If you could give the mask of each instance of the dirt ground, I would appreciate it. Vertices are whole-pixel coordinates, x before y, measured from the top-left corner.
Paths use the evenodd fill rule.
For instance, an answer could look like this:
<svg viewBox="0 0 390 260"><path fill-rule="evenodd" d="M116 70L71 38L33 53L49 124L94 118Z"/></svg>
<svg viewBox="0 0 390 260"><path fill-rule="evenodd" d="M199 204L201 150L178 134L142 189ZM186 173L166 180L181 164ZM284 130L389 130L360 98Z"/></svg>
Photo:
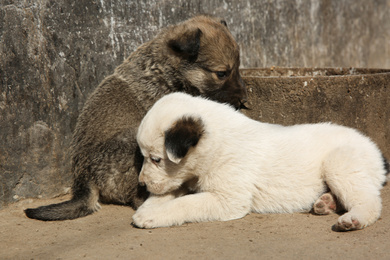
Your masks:
<svg viewBox="0 0 390 260"><path fill-rule="evenodd" d="M359 231L341 233L332 231L331 227L336 221L338 215L318 216L306 213L288 214L251 214L242 219L225 222L193 223L171 228L145 229L137 229L131 225L131 217L134 212L130 207L111 205L104 205L100 211L90 216L75 220L54 222L44 222L28 219L23 212L24 208L43 205L64 200L69 197L63 197L51 200L23 200L0 211L0 259L317 259L390 259L390 184L382 189L383 207L382 217L374 225Z"/></svg>

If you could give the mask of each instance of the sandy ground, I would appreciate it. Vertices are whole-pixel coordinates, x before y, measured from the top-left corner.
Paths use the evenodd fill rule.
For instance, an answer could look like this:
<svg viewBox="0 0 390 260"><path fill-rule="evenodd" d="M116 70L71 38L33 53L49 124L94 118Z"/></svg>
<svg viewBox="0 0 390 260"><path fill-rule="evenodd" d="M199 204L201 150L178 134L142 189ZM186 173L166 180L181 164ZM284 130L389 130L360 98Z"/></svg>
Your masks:
<svg viewBox="0 0 390 260"><path fill-rule="evenodd" d="M23 212L24 208L43 205L64 200L69 197L63 197L51 200L23 200L0 211L0 259L317 259L390 259L390 184L382 189L383 207L382 217L378 222L364 230L340 233L332 231L331 227L336 221L338 215L318 216L304 213L290 214L251 214L242 219L227 222L191 223L176 227L152 229L136 229L131 224L131 217L134 212L130 207L111 205L104 205L98 213L79 219L69 221L45 222L28 219Z"/></svg>

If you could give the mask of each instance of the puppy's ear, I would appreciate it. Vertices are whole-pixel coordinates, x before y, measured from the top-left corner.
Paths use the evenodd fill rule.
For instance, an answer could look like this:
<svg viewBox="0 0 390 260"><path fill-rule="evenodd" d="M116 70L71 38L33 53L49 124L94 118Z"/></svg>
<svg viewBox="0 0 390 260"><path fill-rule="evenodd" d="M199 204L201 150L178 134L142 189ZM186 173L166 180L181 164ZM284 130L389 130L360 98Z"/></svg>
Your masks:
<svg viewBox="0 0 390 260"><path fill-rule="evenodd" d="M191 29L185 28L178 28L177 30L178 32L174 34L173 38L168 41L168 47L172 49L176 54L190 61L195 61L197 58L200 46L200 38L203 32L199 28Z"/></svg>
<svg viewBox="0 0 390 260"><path fill-rule="evenodd" d="M191 147L195 147L200 139L204 132L204 126L202 120L199 118L187 117L183 117L175 122L173 126L165 132L165 146L166 150L169 160L177 164L184 158Z"/></svg>

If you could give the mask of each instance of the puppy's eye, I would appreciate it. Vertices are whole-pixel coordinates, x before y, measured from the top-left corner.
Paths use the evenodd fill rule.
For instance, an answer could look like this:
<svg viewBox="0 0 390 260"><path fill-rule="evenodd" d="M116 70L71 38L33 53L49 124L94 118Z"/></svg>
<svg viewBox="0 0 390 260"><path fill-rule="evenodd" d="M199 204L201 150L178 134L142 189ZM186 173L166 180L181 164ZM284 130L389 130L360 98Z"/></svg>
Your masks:
<svg viewBox="0 0 390 260"><path fill-rule="evenodd" d="M218 79L223 80L227 78L229 74L229 72L227 71L218 71L214 73L217 75Z"/></svg>
<svg viewBox="0 0 390 260"><path fill-rule="evenodd" d="M153 156L150 157L150 158L153 162L157 164L160 163L161 159L161 158Z"/></svg>

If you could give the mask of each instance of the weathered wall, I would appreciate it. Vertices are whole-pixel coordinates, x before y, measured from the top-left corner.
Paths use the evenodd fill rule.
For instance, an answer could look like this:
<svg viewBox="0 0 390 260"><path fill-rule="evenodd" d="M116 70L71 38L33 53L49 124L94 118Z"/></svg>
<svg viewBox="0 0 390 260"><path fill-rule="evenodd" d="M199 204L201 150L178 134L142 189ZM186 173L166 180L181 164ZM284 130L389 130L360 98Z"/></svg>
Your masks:
<svg viewBox="0 0 390 260"><path fill-rule="evenodd" d="M49 197L65 192L70 183L69 160L67 151L73 129L79 112L89 94L105 76L109 75L137 46L153 37L159 28L185 19L197 13L208 13L224 17L241 48L243 67L291 66L298 67L371 67L390 68L390 0L366 1L362 0L336 1L281 1L253 0L213 1L205 0L187 1L73 0L0 0L0 207L21 198L38 196ZM258 110L262 113L278 114L278 111Z"/></svg>

